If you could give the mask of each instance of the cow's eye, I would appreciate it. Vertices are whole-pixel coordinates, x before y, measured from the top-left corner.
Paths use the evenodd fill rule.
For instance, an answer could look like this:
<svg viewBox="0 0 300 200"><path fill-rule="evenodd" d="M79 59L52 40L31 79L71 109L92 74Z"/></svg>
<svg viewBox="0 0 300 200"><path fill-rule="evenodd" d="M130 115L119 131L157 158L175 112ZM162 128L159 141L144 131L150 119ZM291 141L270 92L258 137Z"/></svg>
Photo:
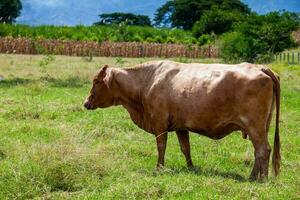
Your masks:
<svg viewBox="0 0 300 200"><path fill-rule="evenodd" d="M98 84L99 82L97 79L94 83L94 84Z"/></svg>

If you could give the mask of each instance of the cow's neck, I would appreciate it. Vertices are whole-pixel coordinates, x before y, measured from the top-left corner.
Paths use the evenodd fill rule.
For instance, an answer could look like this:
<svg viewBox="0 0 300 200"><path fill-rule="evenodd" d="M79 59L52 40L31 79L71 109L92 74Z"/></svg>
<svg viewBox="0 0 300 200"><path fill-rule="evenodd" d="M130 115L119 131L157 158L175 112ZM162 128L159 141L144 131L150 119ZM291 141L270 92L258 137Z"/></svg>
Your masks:
<svg viewBox="0 0 300 200"><path fill-rule="evenodd" d="M126 108L130 115L132 119L139 127L143 128L144 120L144 109L142 103L142 94L144 86L145 80L143 80L143 76L141 70L127 70L115 69L114 74L112 85L113 89L115 93L115 104L117 105L121 105Z"/></svg>
<svg viewBox="0 0 300 200"><path fill-rule="evenodd" d="M112 84L113 89L115 94L116 102L116 103L120 105L130 104L133 102L140 102L141 94L143 86L143 83L139 75L139 74L138 70L129 70L115 69L114 72Z"/></svg>

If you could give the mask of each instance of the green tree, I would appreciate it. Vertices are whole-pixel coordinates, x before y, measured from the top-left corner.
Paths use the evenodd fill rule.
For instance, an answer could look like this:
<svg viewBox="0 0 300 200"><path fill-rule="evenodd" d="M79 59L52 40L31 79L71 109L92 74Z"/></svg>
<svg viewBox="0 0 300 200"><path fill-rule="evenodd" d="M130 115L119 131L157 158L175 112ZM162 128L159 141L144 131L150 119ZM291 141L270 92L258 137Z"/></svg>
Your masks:
<svg viewBox="0 0 300 200"><path fill-rule="evenodd" d="M223 41L221 47L221 55L225 60L233 62L237 62L241 60L251 62L264 62L268 60L266 59L271 59L273 54L295 46L295 42L291 35L291 33L299 28L299 15L294 13L286 12L272 12L265 15L252 14L248 16L245 20L240 22L235 25L233 32L225 34L222 39Z"/></svg>
<svg viewBox="0 0 300 200"><path fill-rule="evenodd" d="M172 14L174 11L174 1L167 1L164 5L157 9L157 10L155 14L154 23L155 21L155 26L161 27L164 26L168 26L172 24L172 19L171 21Z"/></svg>
<svg viewBox="0 0 300 200"><path fill-rule="evenodd" d="M242 20L244 15L238 11L231 11L223 10L217 7L214 7L214 8L208 11L204 12L204 13L200 20L195 23L192 30L195 37L199 37L204 34L209 34L213 32L214 33L218 35L227 32L232 29L234 23Z"/></svg>
<svg viewBox="0 0 300 200"><path fill-rule="evenodd" d="M149 17L144 15L137 15L130 13L121 13L115 12L117 13L107 13L99 15L100 19L100 21L95 23L95 25L108 25L115 24L126 23L126 25L146 26L151 26L151 22Z"/></svg>
<svg viewBox="0 0 300 200"><path fill-rule="evenodd" d="M240 12L249 14L250 10L247 5L243 3L239 0L175 0L173 1L168 1L161 7L156 11L154 20L156 25L162 25L167 26L169 25L173 27L182 28L186 30L191 30L196 21L200 20L205 11L209 10L214 6L219 6L223 10L235 10Z"/></svg>
<svg viewBox="0 0 300 200"><path fill-rule="evenodd" d="M19 0L0 0L0 23L11 23L15 22L15 19L20 15L22 7L21 1Z"/></svg>

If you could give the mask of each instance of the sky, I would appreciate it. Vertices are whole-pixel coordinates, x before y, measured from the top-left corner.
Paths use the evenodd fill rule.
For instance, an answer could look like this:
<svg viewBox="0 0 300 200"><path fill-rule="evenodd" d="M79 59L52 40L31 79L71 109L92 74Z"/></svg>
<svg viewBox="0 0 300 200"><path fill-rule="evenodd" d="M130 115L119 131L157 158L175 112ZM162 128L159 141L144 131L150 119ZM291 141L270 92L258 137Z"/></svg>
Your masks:
<svg viewBox="0 0 300 200"><path fill-rule="evenodd" d="M167 0L90 0L22 0L23 8L21 15L17 20L18 23L33 25L51 24L54 25L67 25L72 26L81 24L84 25L90 25L99 20L98 15L102 13L119 12L131 12L137 14L149 15L152 19L157 8L164 4ZM300 12L300 0L241 0L248 5L252 10L262 14L272 11L285 9L286 10L296 12Z"/></svg>

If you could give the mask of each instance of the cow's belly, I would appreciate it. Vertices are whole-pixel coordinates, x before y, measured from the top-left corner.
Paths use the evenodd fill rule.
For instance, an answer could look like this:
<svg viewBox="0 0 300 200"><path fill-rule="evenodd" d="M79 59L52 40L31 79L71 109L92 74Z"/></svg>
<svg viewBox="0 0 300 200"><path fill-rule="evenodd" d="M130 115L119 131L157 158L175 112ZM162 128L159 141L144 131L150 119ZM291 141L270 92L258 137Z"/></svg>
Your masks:
<svg viewBox="0 0 300 200"><path fill-rule="evenodd" d="M223 113L211 112L209 113L203 112L199 109L198 113L194 112L188 113L188 111L184 112L180 114L178 113L172 116L172 124L169 131L184 130L188 130L208 137L214 139L220 139L226 136L232 132L238 130L242 130L240 123L234 112Z"/></svg>
<svg viewBox="0 0 300 200"><path fill-rule="evenodd" d="M219 123L213 124L213 122L208 124L203 124L202 126L200 121L198 121L198 123L189 124L185 125L185 128L183 129L187 130L206 136L213 139L220 139L228 135L234 131L241 130L243 130L242 129L237 121L223 121L223 123Z"/></svg>

